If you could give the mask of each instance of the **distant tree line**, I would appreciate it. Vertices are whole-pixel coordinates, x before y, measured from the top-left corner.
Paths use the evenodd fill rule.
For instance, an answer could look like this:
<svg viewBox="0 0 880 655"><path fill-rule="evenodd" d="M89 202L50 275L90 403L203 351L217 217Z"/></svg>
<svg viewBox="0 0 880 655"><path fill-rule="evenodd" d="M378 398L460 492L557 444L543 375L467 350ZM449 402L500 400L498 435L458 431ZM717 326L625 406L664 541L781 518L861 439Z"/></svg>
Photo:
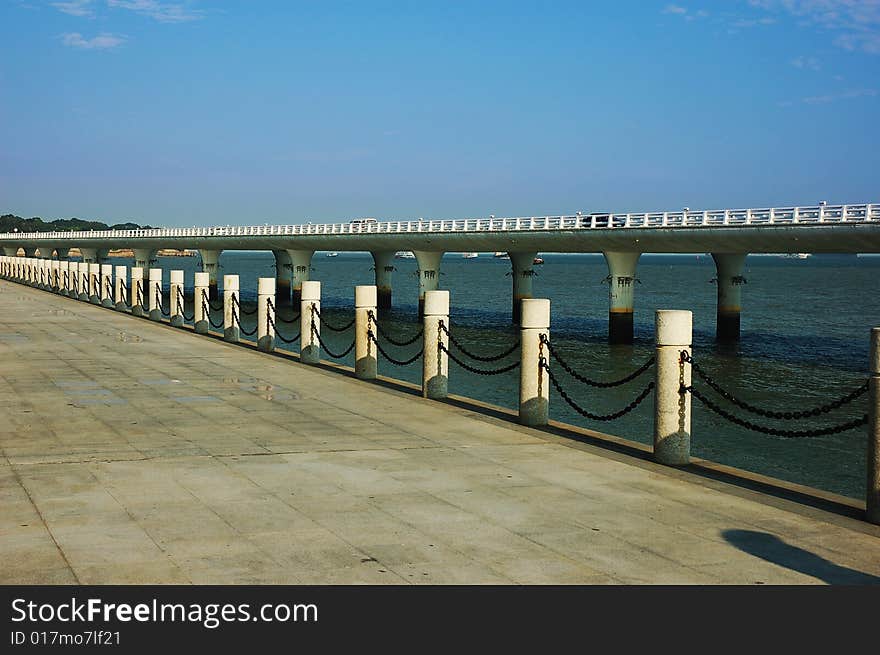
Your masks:
<svg viewBox="0 0 880 655"><path fill-rule="evenodd" d="M89 221L77 218L61 219L45 222L41 217L24 218L11 214L0 215L0 233L17 231L22 232L82 231L116 229L120 230L137 229L151 229L148 225L141 226L131 222L119 223L111 225L98 221Z"/></svg>

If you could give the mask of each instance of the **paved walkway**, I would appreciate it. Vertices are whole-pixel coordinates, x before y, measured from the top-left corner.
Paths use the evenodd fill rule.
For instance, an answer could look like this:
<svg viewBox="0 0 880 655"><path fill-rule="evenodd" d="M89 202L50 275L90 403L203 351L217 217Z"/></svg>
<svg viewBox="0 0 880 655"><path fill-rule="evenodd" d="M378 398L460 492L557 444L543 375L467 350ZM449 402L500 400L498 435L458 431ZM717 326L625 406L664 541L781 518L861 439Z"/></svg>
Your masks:
<svg viewBox="0 0 880 655"><path fill-rule="evenodd" d="M699 583L880 583L880 531L849 518L777 507L752 492L729 493L722 484L564 440L484 415L253 351L0 280L0 495L0 583Z"/></svg>

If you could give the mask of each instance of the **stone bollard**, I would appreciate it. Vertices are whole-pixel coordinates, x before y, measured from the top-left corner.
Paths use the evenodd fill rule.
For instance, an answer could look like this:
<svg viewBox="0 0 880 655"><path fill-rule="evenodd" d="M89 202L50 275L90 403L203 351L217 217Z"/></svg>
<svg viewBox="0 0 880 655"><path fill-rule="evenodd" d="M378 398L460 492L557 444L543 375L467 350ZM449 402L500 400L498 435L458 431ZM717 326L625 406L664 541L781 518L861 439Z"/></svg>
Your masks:
<svg viewBox="0 0 880 655"><path fill-rule="evenodd" d="M870 373L868 395L869 414L867 460L866 511L866 519L871 523L880 525L880 328L873 328L871 332L870 355Z"/></svg>
<svg viewBox="0 0 880 655"><path fill-rule="evenodd" d="M50 290L57 293L59 289L60 285L60 260L52 260L50 266L50 276L51 274Z"/></svg>
<svg viewBox="0 0 880 655"><path fill-rule="evenodd" d="M223 293L224 303L224 340L231 342L240 342L240 329L238 323L240 321L240 308L235 306L235 313L238 318L238 322L233 318L233 296L238 300L239 292L239 275L224 275L223 279L224 283Z"/></svg>
<svg viewBox="0 0 880 655"><path fill-rule="evenodd" d="M59 282L58 293L62 295L68 295L68 290L70 282L70 262L67 260L59 261Z"/></svg>
<svg viewBox="0 0 880 655"><path fill-rule="evenodd" d="M547 425L549 418L549 392L550 382L547 373L540 364L540 358L544 357L544 363L549 365L549 349L541 342L541 335L549 340L550 314L550 299L533 299L523 298L521 302L520 333L521 353L520 380L519 421L522 425L535 426Z"/></svg>
<svg viewBox="0 0 880 655"><path fill-rule="evenodd" d="M46 270L47 260L41 258L37 260L37 274L36 278L37 282L37 288L42 290L46 290Z"/></svg>
<svg viewBox="0 0 880 655"><path fill-rule="evenodd" d="M89 264L81 261L77 266L78 270L79 288L78 299L82 301L89 301L90 295L90 284L91 284L89 272Z"/></svg>
<svg viewBox="0 0 880 655"><path fill-rule="evenodd" d="M149 288L148 293L149 319L153 321L161 321L163 316L162 307L162 268L149 269Z"/></svg>
<svg viewBox="0 0 880 655"><path fill-rule="evenodd" d="M128 286L127 277L127 267L123 265L117 265L116 270L114 295L115 303L115 309L119 311L123 311L127 309L127 305L126 298Z"/></svg>
<svg viewBox="0 0 880 655"><path fill-rule="evenodd" d="M423 397L433 399L442 399L447 397L448 389L448 354L439 348L440 343L448 349L448 337L440 328L440 321L449 329L449 309L450 303L448 290L427 290L424 295L423 316L423 362L422 393Z"/></svg>
<svg viewBox="0 0 880 655"><path fill-rule="evenodd" d="M368 331L373 329L373 334L378 338L369 318L370 313L377 318L377 287L372 285L355 286L355 375L361 379L376 379L378 372L378 353L376 347L369 338Z"/></svg>
<svg viewBox="0 0 880 655"><path fill-rule="evenodd" d="M269 352L274 351L275 332L274 323L275 319L274 298L276 291L276 278L258 278L257 324L257 345L259 350Z"/></svg>
<svg viewBox="0 0 880 655"><path fill-rule="evenodd" d="M144 284L144 269L141 267L132 267L129 291L130 296L131 310L132 316L141 317L145 316L145 310L144 303L146 302Z"/></svg>
<svg viewBox="0 0 880 655"><path fill-rule="evenodd" d="M113 279L113 266L110 264L101 264L101 292L102 306L109 308L114 308L114 294L112 277Z"/></svg>
<svg viewBox="0 0 880 655"><path fill-rule="evenodd" d="M209 315L210 317L209 296L210 273L206 272L195 272L194 277L194 331L199 334L207 334L210 330Z"/></svg>
<svg viewBox="0 0 880 655"><path fill-rule="evenodd" d="M182 327L184 324L185 301L184 296L184 272L181 270L172 270L170 273L170 285L169 300L170 324L175 327Z"/></svg>
<svg viewBox="0 0 880 655"><path fill-rule="evenodd" d="M319 281L303 281L301 287L301 342L300 359L303 363L316 364L320 362L320 319L318 315L320 308L321 286ZM314 323L315 331L311 330ZM315 312L312 311L313 305Z"/></svg>
<svg viewBox="0 0 880 655"><path fill-rule="evenodd" d="M88 263L89 273L88 280L89 278L89 302L93 304L101 304L101 265L97 263Z"/></svg>
<svg viewBox="0 0 880 655"><path fill-rule="evenodd" d="M655 316L655 337L656 341L655 362L655 380L654 459L664 464L678 466L687 465L690 460L691 420L691 393L680 393L680 385L691 386L691 365L681 361L681 352L686 351L690 356L692 339L692 312L681 310L657 310Z"/></svg>

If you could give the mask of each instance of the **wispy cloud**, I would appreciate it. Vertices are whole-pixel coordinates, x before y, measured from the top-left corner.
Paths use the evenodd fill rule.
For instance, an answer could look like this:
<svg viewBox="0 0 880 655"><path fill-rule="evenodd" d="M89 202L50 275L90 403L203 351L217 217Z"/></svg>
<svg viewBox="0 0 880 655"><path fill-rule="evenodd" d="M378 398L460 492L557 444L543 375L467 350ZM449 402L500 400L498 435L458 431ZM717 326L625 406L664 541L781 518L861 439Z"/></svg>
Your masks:
<svg viewBox="0 0 880 655"><path fill-rule="evenodd" d="M75 16L90 17L94 17L95 14L93 6L93 0L69 0L61 2L52 2L51 5L63 13Z"/></svg>
<svg viewBox="0 0 880 655"><path fill-rule="evenodd" d="M790 61L791 65L796 68L815 71L819 71L821 67L818 60L814 57L804 56L799 56Z"/></svg>
<svg viewBox="0 0 880 655"><path fill-rule="evenodd" d="M673 4L669 4L663 9L662 13L667 14L674 14L683 15L687 14L687 8Z"/></svg>
<svg viewBox="0 0 880 655"><path fill-rule="evenodd" d="M865 97L874 97L878 96L878 90L870 88L852 90L840 93L806 97L802 98L803 103L811 105L825 104L841 100L853 99Z"/></svg>
<svg viewBox="0 0 880 655"><path fill-rule="evenodd" d="M705 10L690 11L689 9L683 6L673 4L669 4L661 11L664 14L676 15L682 17L687 21L692 21L698 18L705 18L709 16L709 12Z"/></svg>
<svg viewBox="0 0 880 655"><path fill-rule="evenodd" d="M142 15L147 16L161 22L174 23L198 20L204 17L204 12L190 8L188 3L169 3L156 0L107 0L107 5L112 8L130 10Z"/></svg>
<svg viewBox="0 0 880 655"><path fill-rule="evenodd" d="M108 33L102 33L90 39L86 39L83 35L77 32L72 32L61 35L61 40L63 45L79 49L98 50L105 50L115 48L126 41L125 37Z"/></svg>
<svg viewBox="0 0 880 655"><path fill-rule="evenodd" d="M793 15L806 24L818 26L835 34L834 43L844 49L880 55L880 0L749 0L749 4L762 10Z"/></svg>

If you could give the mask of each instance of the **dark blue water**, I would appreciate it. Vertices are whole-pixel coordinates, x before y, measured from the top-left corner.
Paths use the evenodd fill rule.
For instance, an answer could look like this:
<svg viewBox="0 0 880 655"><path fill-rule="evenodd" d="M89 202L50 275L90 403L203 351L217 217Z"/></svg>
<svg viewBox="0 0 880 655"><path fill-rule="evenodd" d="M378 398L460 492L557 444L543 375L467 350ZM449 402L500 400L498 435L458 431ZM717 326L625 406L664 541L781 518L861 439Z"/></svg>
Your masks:
<svg viewBox="0 0 880 655"><path fill-rule="evenodd" d="M535 296L551 298L553 342L571 364L588 377L610 380L630 372L652 354L654 309L686 309L694 311L694 358L726 387L752 404L783 411L810 408L840 397L863 382L867 366L869 330L880 323L880 257L816 255L806 260L750 256L746 263L741 342L735 347L720 347L714 342L716 289L714 264L709 256L643 256L638 267L634 346L607 345L607 270L602 256L544 254L545 265L536 267ZM762 435L728 423L694 402L693 451L695 456L854 497L864 497L866 429L810 439L786 439ZM442 263L441 286L451 292L451 321L457 338L477 353L503 351L517 336L510 322L510 263L484 254L474 260L448 253ZM342 325L351 319L354 285L374 283L371 257L367 254L341 253L335 259L316 253L310 279L321 281L325 320ZM632 413L610 423L585 420L551 392L551 418L650 444L653 415L650 398ZM451 363L450 392L515 409L518 397L518 372L487 378L470 373ZM394 277L394 306L386 328L400 339L418 330L416 260L397 259ZM556 367L561 381L580 405L595 413L610 413L628 404L650 378L650 374L620 388L603 390L579 386ZM270 253L226 252L221 257L221 274L239 274L243 300L255 298L258 277L274 276L274 259ZM802 428L838 424L866 413L865 397L825 417L791 425L751 416L752 420L766 426ZM158 259L163 270L184 269L190 290L199 258L170 257ZM401 368L380 360L380 373L418 383L421 376L420 362ZM340 335L325 330L323 336L331 348L342 351L352 340L351 332ZM419 347L387 348L403 359ZM351 355L341 362L353 365ZM286 326L285 334L299 328ZM478 364L491 369L498 364Z"/></svg>

